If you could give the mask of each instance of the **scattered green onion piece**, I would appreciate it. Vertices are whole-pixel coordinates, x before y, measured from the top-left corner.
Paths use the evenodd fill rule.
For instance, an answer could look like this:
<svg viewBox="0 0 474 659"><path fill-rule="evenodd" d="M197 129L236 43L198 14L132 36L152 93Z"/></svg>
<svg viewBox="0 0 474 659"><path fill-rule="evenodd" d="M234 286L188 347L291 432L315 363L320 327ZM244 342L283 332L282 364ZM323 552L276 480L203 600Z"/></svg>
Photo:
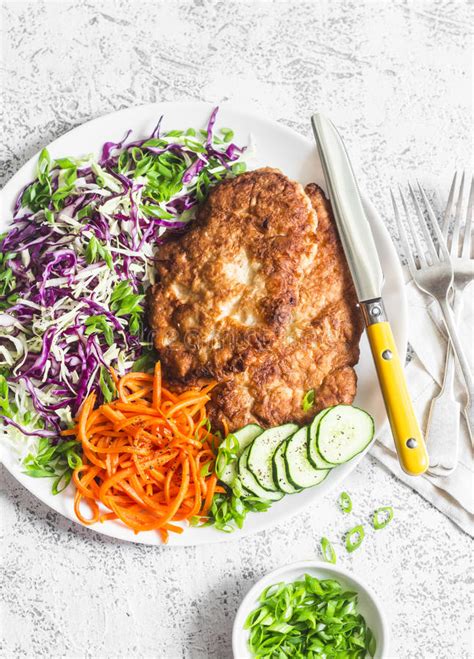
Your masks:
<svg viewBox="0 0 474 659"><path fill-rule="evenodd" d="M211 472L210 465L210 463L208 462L203 465L200 470L200 476L203 478L207 477Z"/></svg>
<svg viewBox="0 0 474 659"><path fill-rule="evenodd" d="M345 545L348 552L353 552L362 544L365 534L363 527L359 524L346 533Z"/></svg>
<svg viewBox="0 0 474 659"><path fill-rule="evenodd" d="M232 129L228 128L222 128L220 131L223 137L224 138L222 138L224 142L229 142L233 139L234 135L234 131Z"/></svg>
<svg viewBox="0 0 474 659"><path fill-rule="evenodd" d="M114 338L113 329L107 319L105 315L98 315L94 316L90 316L86 319L85 324L86 328L85 335L88 336L95 333L103 335L108 346L112 346L114 342Z"/></svg>
<svg viewBox="0 0 474 659"><path fill-rule="evenodd" d="M54 222L54 217L55 219L54 212L49 209L45 209L44 212L45 218L47 222L52 223Z"/></svg>
<svg viewBox="0 0 474 659"><path fill-rule="evenodd" d="M208 418L205 418L201 421L200 421L196 428L194 438L196 441L200 441L203 443L205 442L211 431L211 426L210 422ZM200 438L199 433L200 428L204 428L206 432L207 433Z"/></svg>
<svg viewBox="0 0 474 659"><path fill-rule="evenodd" d="M67 169L74 168L76 167L76 163L72 160L69 158L60 158L54 161L54 167L58 167L61 169Z"/></svg>
<svg viewBox="0 0 474 659"><path fill-rule="evenodd" d="M338 500L340 508L341 508L342 512L349 514L352 510L353 506L352 501L350 496L347 492L343 491L340 495Z"/></svg>
<svg viewBox="0 0 474 659"><path fill-rule="evenodd" d="M88 205L83 208L79 210L77 215L78 219L82 219L85 217L89 216L93 211L92 206Z"/></svg>
<svg viewBox="0 0 474 659"><path fill-rule="evenodd" d="M315 402L315 389L311 389L306 392L306 393L303 398L302 403L302 409L304 412L308 411L314 406Z"/></svg>
<svg viewBox="0 0 474 659"><path fill-rule="evenodd" d="M335 564L337 560L337 557L333 546L329 540L325 537L321 537L321 547L324 560L329 563Z"/></svg>
<svg viewBox="0 0 474 659"><path fill-rule="evenodd" d="M156 361L158 361L158 355L153 348L149 348L144 350L140 358L136 360L132 368L132 372L144 372L151 373L153 372Z"/></svg>
<svg viewBox="0 0 474 659"><path fill-rule="evenodd" d="M43 183L47 179L49 172L51 163L51 159L49 153L47 149L43 149L40 154L38 161L37 168L37 176L40 183Z"/></svg>
<svg viewBox="0 0 474 659"><path fill-rule="evenodd" d="M374 512L373 519L373 526L375 530L379 530L384 528L390 523L393 518L394 514L393 507L389 506L379 508Z"/></svg>
<svg viewBox="0 0 474 659"><path fill-rule="evenodd" d="M240 174L246 171L246 163L242 162L238 162L230 166L231 167L232 173L236 175Z"/></svg>
<svg viewBox="0 0 474 659"><path fill-rule="evenodd" d="M219 446L215 469L216 475L221 478L227 465L236 460L238 456L239 442L237 438L234 434L230 433Z"/></svg>
<svg viewBox="0 0 474 659"><path fill-rule="evenodd" d="M4 375L0 374L0 410L5 416L10 417L12 416L12 412L9 401L9 390L7 381Z"/></svg>
<svg viewBox="0 0 474 659"><path fill-rule="evenodd" d="M105 366L101 366L99 379L99 383L104 399L105 403L110 403L116 396L116 388L109 371Z"/></svg>

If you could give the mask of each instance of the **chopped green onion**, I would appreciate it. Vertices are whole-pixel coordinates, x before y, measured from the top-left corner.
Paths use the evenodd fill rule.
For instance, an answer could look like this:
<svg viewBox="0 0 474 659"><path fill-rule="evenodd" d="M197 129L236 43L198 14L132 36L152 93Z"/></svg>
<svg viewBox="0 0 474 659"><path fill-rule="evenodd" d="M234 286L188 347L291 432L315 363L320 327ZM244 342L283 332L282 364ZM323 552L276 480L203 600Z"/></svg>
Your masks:
<svg viewBox="0 0 474 659"><path fill-rule="evenodd" d="M49 209L45 209L44 212L45 218L47 222L52 223L54 222L55 217L54 212Z"/></svg>
<svg viewBox="0 0 474 659"><path fill-rule="evenodd" d="M115 312L117 316L130 315L129 325L129 329L132 334L138 334L141 326L141 318L143 314L143 308L140 304L145 296L142 294L135 294L129 280L124 280L115 286L111 296L110 309Z"/></svg>
<svg viewBox="0 0 474 659"><path fill-rule="evenodd" d="M49 153L47 149L43 149L40 154L37 166L37 175L39 183L43 183L48 180L51 161Z"/></svg>
<svg viewBox="0 0 474 659"><path fill-rule="evenodd" d="M236 175L240 174L246 171L246 164L243 162L238 162L230 166L231 167L232 173Z"/></svg>
<svg viewBox="0 0 474 659"><path fill-rule="evenodd" d="M373 519L373 526L375 530L379 530L384 528L390 523L393 518L394 514L393 507L389 506L379 508L374 512Z"/></svg>
<svg viewBox="0 0 474 659"><path fill-rule="evenodd" d="M86 330L85 331L85 335L88 336L95 333L99 334L103 334L105 339L108 346L112 346L114 342L114 335L112 326L109 323L105 315L89 316L85 321Z"/></svg>
<svg viewBox="0 0 474 659"><path fill-rule="evenodd" d="M348 591L337 581L333 579L320 580L306 573L303 578L292 583L279 583L269 586L260 594L258 606L248 615L243 628L249 630L249 648L253 657L272 659L283 659L287 657L303 658L332 657L359 659L374 655L376 647L374 636L363 617L357 609L357 593Z"/></svg>
<svg viewBox="0 0 474 659"><path fill-rule="evenodd" d="M54 161L54 167L58 167L61 169L67 169L74 168L76 167L76 163L72 160L69 158L60 158Z"/></svg>
<svg viewBox="0 0 474 659"><path fill-rule="evenodd" d="M306 393L303 398L302 403L302 410L305 412L309 411L314 405L315 403L315 389L311 389L306 392Z"/></svg>
<svg viewBox="0 0 474 659"><path fill-rule="evenodd" d="M100 370L99 383L104 399L105 403L109 403L115 398L116 394L116 388L108 369L106 367L102 366Z"/></svg>
<svg viewBox="0 0 474 659"><path fill-rule="evenodd" d="M91 264L100 259L104 260L108 266L112 271L113 265L111 254L97 239L93 234L85 251L85 257L88 264Z"/></svg>
<svg viewBox="0 0 474 659"><path fill-rule="evenodd" d="M207 438L211 431L211 424L208 418L204 418L203 420L199 422L196 428L195 434L194 437L196 441L201 441L203 444ZM206 432L206 433L200 440L199 436L199 432L200 428L204 428Z"/></svg>
<svg viewBox="0 0 474 659"><path fill-rule="evenodd" d="M212 525L218 530L228 533L234 532L236 528L242 528L246 515L250 512L266 512L271 505L271 501L264 500L251 496L237 496L233 493L229 494L218 494L214 495L208 519L204 525Z"/></svg>
<svg viewBox="0 0 474 659"><path fill-rule="evenodd" d="M345 544L347 551L351 553L357 549L361 545L365 535L364 528L360 525L354 526L354 528L347 532L346 537Z"/></svg>
<svg viewBox="0 0 474 659"><path fill-rule="evenodd" d="M23 461L26 475L36 478L54 478L52 486L52 493L56 495L65 489L71 481L72 471L83 464L79 453L81 446L75 439L55 445L51 444L49 439L45 438L41 438L38 443L38 448L35 455L29 454Z"/></svg>
<svg viewBox="0 0 474 659"><path fill-rule="evenodd" d="M343 512L349 514L352 510L353 506L352 501L348 493L344 491L340 494L338 501L340 507Z"/></svg>
<svg viewBox="0 0 474 659"><path fill-rule="evenodd" d="M222 133L223 138L222 138L224 142L229 142L233 139L234 135L234 131L232 129L228 128L221 128L220 132Z"/></svg>
<svg viewBox="0 0 474 659"><path fill-rule="evenodd" d="M327 562L335 564L337 560L336 554L333 546L329 540L325 537L321 537L321 547L324 560Z"/></svg>
<svg viewBox="0 0 474 659"><path fill-rule="evenodd" d="M215 471L218 477L221 478L227 465L236 460L238 456L239 442L237 438L234 434L230 433L221 444L219 447L216 462Z"/></svg>
<svg viewBox="0 0 474 659"><path fill-rule="evenodd" d="M158 361L158 355L154 349L147 348L143 352L141 356L134 363L132 369L133 372L146 372L150 373L153 372L156 361Z"/></svg>
<svg viewBox="0 0 474 659"><path fill-rule="evenodd" d="M207 477L211 472L210 465L210 463L208 462L201 467L200 472L200 476L203 478Z"/></svg>
<svg viewBox="0 0 474 659"><path fill-rule="evenodd" d="M0 373L0 409L6 417L12 417L13 413L10 407L9 398L9 393L8 384L6 378Z"/></svg>

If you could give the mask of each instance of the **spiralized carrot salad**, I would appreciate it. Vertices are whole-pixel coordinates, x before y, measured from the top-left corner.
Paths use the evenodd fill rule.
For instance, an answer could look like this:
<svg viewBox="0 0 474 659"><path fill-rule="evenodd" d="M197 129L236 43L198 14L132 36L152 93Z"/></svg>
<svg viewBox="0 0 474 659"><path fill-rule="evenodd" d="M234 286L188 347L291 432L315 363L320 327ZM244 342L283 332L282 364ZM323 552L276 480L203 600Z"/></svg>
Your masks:
<svg viewBox="0 0 474 659"><path fill-rule="evenodd" d="M170 532L183 533L183 526L176 523L185 521L194 524L204 521L216 493L224 493L224 489L218 485L214 468L217 451L221 438L211 432L206 416L205 406L214 383L177 394L163 386L159 361L153 374L132 372L119 378L111 371L118 397L111 402L96 407L96 394L91 392L82 406L74 428L62 432L63 436L74 435L81 445L83 453L82 464L74 470L73 481L76 487L74 508L79 521L88 525L112 519L118 519L135 532L157 530L165 543ZM89 508L89 516L83 510Z"/></svg>

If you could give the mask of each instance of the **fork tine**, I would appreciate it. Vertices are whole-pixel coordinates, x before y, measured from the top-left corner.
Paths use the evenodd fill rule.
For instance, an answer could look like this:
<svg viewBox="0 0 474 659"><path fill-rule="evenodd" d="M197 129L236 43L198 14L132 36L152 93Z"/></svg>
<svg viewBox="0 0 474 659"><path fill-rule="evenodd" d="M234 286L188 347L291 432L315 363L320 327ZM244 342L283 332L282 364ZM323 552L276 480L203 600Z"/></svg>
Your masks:
<svg viewBox="0 0 474 659"><path fill-rule="evenodd" d="M439 261L439 257L435 246L431 236L428 229L426 221L423 215L422 211L411 184L408 185L410 193L419 221L425 239L428 252L432 258L433 262Z"/></svg>
<svg viewBox="0 0 474 659"><path fill-rule="evenodd" d="M449 259L449 253L447 247L446 242L440 229L439 224L435 215L432 207L421 184L417 181L419 190L421 194L426 207L427 212L431 222L437 239L439 244L438 255L444 257L440 260ZM434 247L433 241L432 241Z"/></svg>
<svg viewBox="0 0 474 659"><path fill-rule="evenodd" d="M447 243L453 205L457 176L457 172L455 172L452 182L444 215L442 225L442 230L443 236L446 242Z"/></svg>
<svg viewBox="0 0 474 659"><path fill-rule="evenodd" d="M427 263L425 252L420 241L418 233L409 213L407 204L401 188L399 185L399 192L403 205L408 226L410 230L411 235L416 247L416 252L415 256L417 256L419 261L420 267L425 267Z"/></svg>
<svg viewBox="0 0 474 659"><path fill-rule="evenodd" d="M412 253L404 226L400 216L397 204L392 190L390 190L391 197L394 210L394 214L398 230L399 237L402 244L403 249L407 262L409 271L414 279L417 268L412 254Z"/></svg>
<svg viewBox="0 0 474 659"><path fill-rule="evenodd" d="M411 235L416 247L416 255L419 261L420 267L425 267L427 263L424 251L420 242L418 234L409 214L407 204L401 188L399 185L399 192L405 213L406 220L410 230Z"/></svg>
<svg viewBox="0 0 474 659"><path fill-rule="evenodd" d="M464 231L464 236L462 249L461 256L464 258L470 258L471 256L472 225L473 217L474 193L474 177L471 177L471 183L468 204L466 215L466 221Z"/></svg>
<svg viewBox="0 0 474 659"><path fill-rule="evenodd" d="M459 246L460 230L462 218L462 207L463 203L464 183L465 175L463 171L463 173L457 199L455 211L455 215L453 231L451 242L450 252L453 257L458 257L459 251Z"/></svg>

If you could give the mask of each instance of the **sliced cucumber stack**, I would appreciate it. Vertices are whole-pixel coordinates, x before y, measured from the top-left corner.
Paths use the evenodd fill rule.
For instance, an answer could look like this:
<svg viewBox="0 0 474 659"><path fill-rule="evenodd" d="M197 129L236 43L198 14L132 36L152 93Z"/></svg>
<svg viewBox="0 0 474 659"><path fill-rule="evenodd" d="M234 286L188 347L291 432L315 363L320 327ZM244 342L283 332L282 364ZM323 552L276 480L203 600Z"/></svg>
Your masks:
<svg viewBox="0 0 474 659"><path fill-rule="evenodd" d="M273 501L277 501L283 497L284 493L280 491L269 491L262 488L253 474L248 468L247 460L251 446L246 447L239 459L238 471L240 479L242 485L250 494L260 498Z"/></svg>
<svg viewBox="0 0 474 659"><path fill-rule="evenodd" d="M348 405L337 405L329 410L320 420L317 430L317 448L323 459L335 465L341 464L350 460L365 449L373 439L374 433L374 422L371 416L361 409Z"/></svg>
<svg viewBox="0 0 474 659"><path fill-rule="evenodd" d="M267 430L258 435L250 446L247 462L247 466L254 476L262 488L270 492L278 490L273 478L273 468L272 459L275 452L282 442L299 429L297 425L289 423L273 428Z"/></svg>
<svg viewBox="0 0 474 659"><path fill-rule="evenodd" d="M233 434L239 442L239 448L237 452L237 456L239 459L244 450L257 436L263 432L263 429L259 426L255 424L249 424L234 432ZM220 478L220 480L230 487L231 487L237 473L238 460L234 460L226 466Z"/></svg>
<svg viewBox="0 0 474 659"><path fill-rule="evenodd" d="M295 488L303 489L311 487L320 483L325 479L330 470L316 469L308 459L308 452L309 428L306 426L298 430L288 441L285 452L285 460L287 471L288 479Z"/></svg>
<svg viewBox="0 0 474 659"><path fill-rule="evenodd" d="M257 424L249 424L234 433L239 443L238 459L226 466L221 480L231 488L237 475L245 494L271 501L277 501L287 494L292 494L319 484L325 479L332 468L349 460L366 448L374 437L374 423L372 417L361 409L347 405L336 405L317 414L310 425L299 428L294 424L290 423L263 431Z"/></svg>
<svg viewBox="0 0 474 659"><path fill-rule="evenodd" d="M319 451L317 443L317 433L320 421L327 414L331 408L327 408L318 413L313 420L309 428L308 447L308 458L315 469L325 469L332 468L334 465L323 458Z"/></svg>

